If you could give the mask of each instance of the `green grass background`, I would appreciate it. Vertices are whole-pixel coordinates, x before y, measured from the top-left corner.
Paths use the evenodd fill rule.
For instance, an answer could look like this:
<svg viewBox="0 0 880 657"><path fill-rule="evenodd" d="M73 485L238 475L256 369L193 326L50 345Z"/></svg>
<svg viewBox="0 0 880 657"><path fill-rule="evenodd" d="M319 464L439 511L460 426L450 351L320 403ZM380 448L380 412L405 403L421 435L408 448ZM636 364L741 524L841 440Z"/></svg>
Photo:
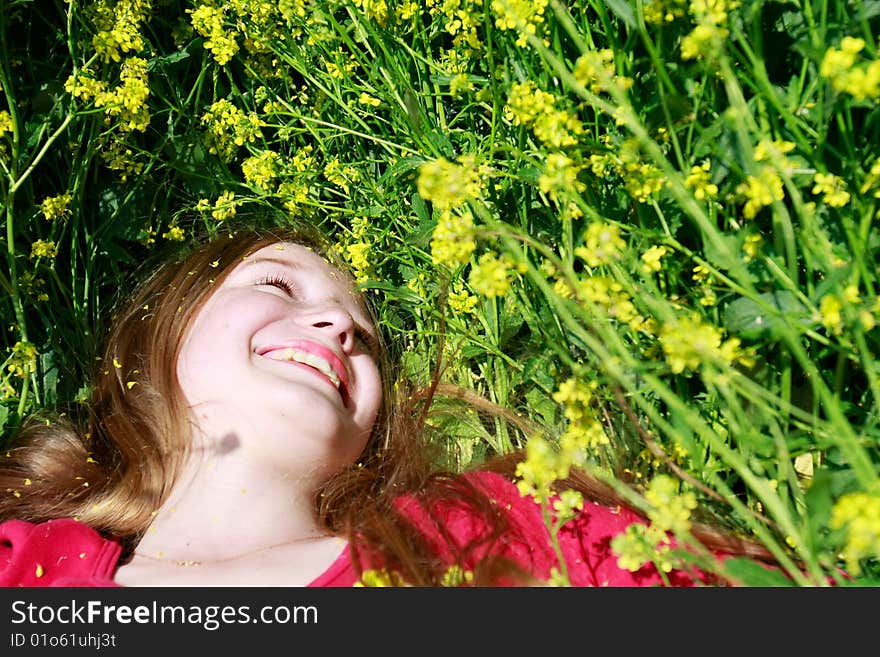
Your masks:
<svg viewBox="0 0 880 657"><path fill-rule="evenodd" d="M40 2L4 0L0 14L0 186L3 261L0 271L3 362L0 425L8 438L26 413L78 404L116 293L136 264L193 233L234 229L265 208L327 229L380 307L383 328L402 349L407 375L424 384L442 355L442 381L462 386L541 424L541 438L599 476L629 482L639 491L662 474L674 476L676 495L694 495L718 522L756 538L773 552L798 585L873 584L880 550L878 471L878 330L877 221L880 192L880 65L876 40L880 1L581 0L558 2L507 0L297 0ZM533 440L504 422L439 399L433 417L448 464L460 469Z"/></svg>

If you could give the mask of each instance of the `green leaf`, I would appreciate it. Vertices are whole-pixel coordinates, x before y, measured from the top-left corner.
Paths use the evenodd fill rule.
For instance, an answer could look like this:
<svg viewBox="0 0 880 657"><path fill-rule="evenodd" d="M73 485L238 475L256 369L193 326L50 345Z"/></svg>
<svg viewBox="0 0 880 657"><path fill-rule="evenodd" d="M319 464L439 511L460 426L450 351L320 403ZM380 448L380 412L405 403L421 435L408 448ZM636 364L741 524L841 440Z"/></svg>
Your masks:
<svg viewBox="0 0 880 657"><path fill-rule="evenodd" d="M791 291L780 290L761 294L759 297L764 303L742 296L724 307L722 320L725 328L731 333L747 339L775 337L788 325L799 324L805 327L810 326L813 321L808 310Z"/></svg>
<svg viewBox="0 0 880 657"><path fill-rule="evenodd" d="M741 557L732 557L724 561L725 573L737 580L744 586L751 587L793 587L792 581L781 572L762 565L749 558Z"/></svg>
<svg viewBox="0 0 880 657"><path fill-rule="evenodd" d="M831 515L832 503L832 475L827 471L821 469L815 472L805 497L806 506L811 526L816 529L827 527Z"/></svg>
<svg viewBox="0 0 880 657"><path fill-rule="evenodd" d="M630 4L621 0L606 0L606 4L614 14L618 16L629 28L634 29L636 28L636 23L634 14Z"/></svg>
<svg viewBox="0 0 880 657"><path fill-rule="evenodd" d="M2 433L9 416L9 409L4 405L0 404L0 436L2 436Z"/></svg>

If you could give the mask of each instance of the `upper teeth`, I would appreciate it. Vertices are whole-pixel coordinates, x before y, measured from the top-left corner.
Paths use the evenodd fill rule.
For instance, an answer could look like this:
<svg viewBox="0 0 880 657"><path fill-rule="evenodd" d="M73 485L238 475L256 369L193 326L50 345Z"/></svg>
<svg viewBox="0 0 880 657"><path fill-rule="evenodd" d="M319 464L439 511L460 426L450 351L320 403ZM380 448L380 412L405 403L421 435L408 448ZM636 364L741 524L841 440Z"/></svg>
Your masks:
<svg viewBox="0 0 880 657"><path fill-rule="evenodd" d="M315 354L292 348L284 348L286 349L277 350L270 352L267 356L272 359L294 361L308 365L315 368L328 377L333 384L339 389L340 383L340 379L327 360Z"/></svg>

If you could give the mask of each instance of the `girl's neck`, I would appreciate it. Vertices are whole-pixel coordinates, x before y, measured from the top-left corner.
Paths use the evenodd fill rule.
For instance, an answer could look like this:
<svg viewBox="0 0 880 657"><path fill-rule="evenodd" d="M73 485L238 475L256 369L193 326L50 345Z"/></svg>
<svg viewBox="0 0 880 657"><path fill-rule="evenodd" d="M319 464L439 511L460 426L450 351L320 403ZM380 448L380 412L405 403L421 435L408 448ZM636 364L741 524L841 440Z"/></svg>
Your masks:
<svg viewBox="0 0 880 657"><path fill-rule="evenodd" d="M157 510L153 521L136 549L137 554L179 562L220 562L235 559L278 546L314 540L328 535L317 521L314 500L314 483L303 478L244 466L240 462L226 463L221 459L192 469L175 486L165 503Z"/></svg>

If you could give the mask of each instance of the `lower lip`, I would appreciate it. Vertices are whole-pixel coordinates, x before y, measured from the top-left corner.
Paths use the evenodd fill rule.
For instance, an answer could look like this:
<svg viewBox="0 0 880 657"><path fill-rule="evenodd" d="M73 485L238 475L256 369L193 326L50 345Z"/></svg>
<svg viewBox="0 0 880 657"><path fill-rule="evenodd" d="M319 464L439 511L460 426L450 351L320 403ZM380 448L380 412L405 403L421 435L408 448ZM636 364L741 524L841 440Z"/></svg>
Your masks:
<svg viewBox="0 0 880 657"><path fill-rule="evenodd" d="M297 361L292 361L276 360L276 362L284 363L285 364L295 366L301 369L309 372L316 376L333 388L344 401L344 396L341 388L339 388L324 374L315 368ZM275 360L274 358L269 360Z"/></svg>

